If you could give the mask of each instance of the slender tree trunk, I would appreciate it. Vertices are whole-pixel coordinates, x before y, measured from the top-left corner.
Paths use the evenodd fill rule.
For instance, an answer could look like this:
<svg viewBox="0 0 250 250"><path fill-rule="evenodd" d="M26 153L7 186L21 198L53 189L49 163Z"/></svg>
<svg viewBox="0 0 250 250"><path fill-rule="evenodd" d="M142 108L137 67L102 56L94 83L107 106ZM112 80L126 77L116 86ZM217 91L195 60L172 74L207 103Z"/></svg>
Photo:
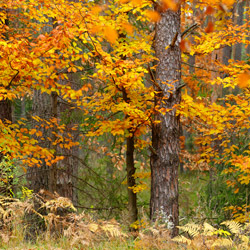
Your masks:
<svg viewBox="0 0 250 250"><path fill-rule="evenodd" d="M0 101L0 120L3 122L7 121L7 120L11 122L13 121L12 116L12 104L10 100L6 99ZM6 186L1 190L0 191L1 194L8 195L12 196L11 188L12 190L13 179L13 177L10 181L9 179L7 184L6 182ZM3 159L4 155L0 150L0 163ZM8 40L8 34L7 32L3 34L6 40ZM9 26L9 19L6 19L5 21L5 25L8 26ZM3 8L1 11L5 11ZM1 173L0 175L0 180L1 178ZM5 178L4 176L3 179Z"/></svg>
<svg viewBox="0 0 250 250"><path fill-rule="evenodd" d="M179 118L176 114L176 110L174 106L180 102L181 94L179 89L181 77L181 54L179 44L181 39L180 26L180 9L176 12L169 10L161 12L161 20L156 24L155 45L154 43L156 56L160 60L156 69L156 76L157 82L162 92L156 96L156 101L162 108L171 109L167 114L156 113L155 120L161 122L153 124L152 135L152 153L150 161L151 165L151 192L150 213L151 219L155 220L160 216L168 225L171 230L172 237L178 234L178 218L179 214L178 205L178 178L179 156L179 148L180 122Z"/></svg>
<svg viewBox="0 0 250 250"><path fill-rule="evenodd" d="M1 101L0 102L0 119L3 121L7 120L12 121L12 111L11 102L8 100L3 100Z"/></svg>
<svg viewBox="0 0 250 250"><path fill-rule="evenodd" d="M237 20L237 24L238 26L242 26L243 24L244 11L245 1L241 1L243 2L238 3L237 8L237 15L238 13ZM240 43L235 45L235 51L234 60L236 60L241 61L242 57L242 44ZM240 35L239 33L238 35Z"/></svg>
<svg viewBox="0 0 250 250"><path fill-rule="evenodd" d="M126 140L126 147L127 145L126 152L126 162L127 180L128 200L129 224L130 223L131 224L137 221L138 219L137 198L137 194L133 192L132 188L136 185L136 181L134 175L136 171L135 165L134 162L134 150L135 152L134 143L134 134L132 134L136 131L128 130L129 134L131 134ZM125 88L124 87L122 91L123 99L126 103L130 103L130 99L128 96ZM127 37L123 34L119 34L119 38L124 38ZM126 60L126 56L121 56L121 60ZM129 117L127 116L126 115L125 119ZM132 227L131 230L135 230Z"/></svg>
<svg viewBox="0 0 250 250"><path fill-rule="evenodd" d="M1 101L0 102L0 120L3 122L8 121L12 122L12 111L11 102L8 100L3 100ZM12 196L12 192L13 178L8 178L8 182L6 183L5 183L1 181L0 193L1 195ZM7 171L4 169L0 170L4 172L2 173L0 173L0 179L5 179L6 177L4 173ZM4 154L0 151L0 163L2 162L4 158Z"/></svg>
<svg viewBox="0 0 250 250"><path fill-rule="evenodd" d="M138 219L137 200L137 196L135 192L134 194L132 187L134 187L136 183L134 175L136 171L135 165L134 162L134 150L135 152L134 143L134 137L133 133L134 131L129 130L129 134L131 134L131 136L126 139L126 143L127 147L126 152L126 162L127 178L128 198L128 202L129 220L130 224L134 223ZM123 97L124 101L128 103L130 100L128 97L125 89L123 89Z"/></svg>
<svg viewBox="0 0 250 250"><path fill-rule="evenodd" d="M250 43L246 48L246 54L250 55ZM250 0L246 0L246 6L245 10L250 7ZM247 40L250 41L250 31L248 28L247 36ZM246 17L246 18L248 21L250 17L249 12L248 10Z"/></svg>
<svg viewBox="0 0 250 250"><path fill-rule="evenodd" d="M137 201L136 192L135 194L131 188L136 185L134 175L136 171L134 164L134 136L132 135L132 136L127 138L127 142L126 161L127 177L128 197L128 204L129 216L130 224L134 223L138 218Z"/></svg>
<svg viewBox="0 0 250 250"><path fill-rule="evenodd" d="M49 183L48 181L49 186L49 190L52 192L58 191L57 190L57 163L55 163L49 168L51 168L49 172ZM57 98L57 94L56 92L52 92L51 94L52 114L52 118L57 119L57 105L58 107ZM54 155L56 158L57 154L57 145L52 145L52 149L54 150ZM56 141L56 137L54 133L53 133L51 137L53 143L54 142ZM55 125L54 124L53 132L55 132L56 134L57 129Z"/></svg>

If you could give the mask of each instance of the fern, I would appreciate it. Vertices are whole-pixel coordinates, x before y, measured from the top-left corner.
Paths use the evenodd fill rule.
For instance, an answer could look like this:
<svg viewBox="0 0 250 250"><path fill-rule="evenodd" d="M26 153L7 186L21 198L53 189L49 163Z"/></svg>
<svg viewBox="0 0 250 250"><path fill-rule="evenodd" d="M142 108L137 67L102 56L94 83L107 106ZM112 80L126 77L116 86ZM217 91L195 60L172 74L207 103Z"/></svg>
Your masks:
<svg viewBox="0 0 250 250"><path fill-rule="evenodd" d="M213 240L212 247L233 247L234 243L231 238L227 239L228 238L218 238L220 239L216 239L214 242Z"/></svg>
<svg viewBox="0 0 250 250"><path fill-rule="evenodd" d="M203 225L203 235L208 236L209 235L213 235L213 234L217 229L212 226L209 224L205 222Z"/></svg>
<svg viewBox="0 0 250 250"><path fill-rule="evenodd" d="M220 224L223 225L224 225L228 227L230 231L234 234L240 234L242 227L240 223L235 221L226 221Z"/></svg>
<svg viewBox="0 0 250 250"><path fill-rule="evenodd" d="M178 228L184 231L185 232L187 232L191 237L195 237L195 236L199 235L199 233L201 226L199 225L197 225L193 223L189 223L184 226L179 226Z"/></svg>
<svg viewBox="0 0 250 250"><path fill-rule="evenodd" d="M181 235L174 237L172 240L179 243L182 243L190 245L192 241L191 240L187 238L182 235Z"/></svg>

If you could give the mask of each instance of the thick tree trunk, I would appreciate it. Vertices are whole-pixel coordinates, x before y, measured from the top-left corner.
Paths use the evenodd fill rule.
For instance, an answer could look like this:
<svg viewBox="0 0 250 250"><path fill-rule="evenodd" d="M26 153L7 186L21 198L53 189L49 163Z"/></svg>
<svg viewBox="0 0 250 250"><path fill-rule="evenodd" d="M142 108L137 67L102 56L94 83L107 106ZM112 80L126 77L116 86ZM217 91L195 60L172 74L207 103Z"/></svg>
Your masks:
<svg viewBox="0 0 250 250"><path fill-rule="evenodd" d="M152 131L152 153L150 161L151 165L151 192L150 213L151 219L163 219L170 229L172 236L178 235L178 218L179 214L178 207L178 178L179 156L179 147L180 125L179 117L176 114L176 110L174 106L180 102L181 94L179 89L181 77L181 54L179 45L181 37L180 28L180 11L175 12L170 10L161 13L161 20L156 24L155 45L155 49L156 57L160 60L156 69L156 76L157 82L163 92L156 97L156 101L161 107L172 110L165 114L157 113L154 118L161 123L154 123Z"/></svg>
<svg viewBox="0 0 250 250"><path fill-rule="evenodd" d="M66 157L57 163L57 192L64 197L68 197L72 201L75 206L78 202L77 189L77 178L72 176L78 176L78 169L79 163L77 158L79 157L79 146L75 146L68 149L66 148L62 148L58 147L57 150L58 155L62 155ZM70 131L73 141L77 141L79 137L79 130L71 130L75 124L79 123L79 118L83 115L76 110L72 110L70 104L66 102L59 99L58 106L58 115L62 122L66 125L65 136L67 137L66 133ZM74 74L68 74L68 82L65 80L60 80L60 84L65 85L70 83L73 90L77 90L81 87L81 83L80 76L76 73Z"/></svg>
<svg viewBox="0 0 250 250"><path fill-rule="evenodd" d="M35 192L39 192L41 188L42 189L52 191L54 190L50 190L49 183L50 173L51 167L47 166L44 160L42 164L39 168L37 167L28 168L27 173L27 180L29 184L29 188L33 190ZM43 119L49 120L51 118L52 110L52 104L51 96L46 93L42 94L39 90L35 90L34 93L32 110L33 116L37 116ZM51 137L51 133L50 129L44 129L46 128L41 126L40 122L33 120L33 122L32 127L33 127L39 130L43 133L43 138ZM39 138L37 138L39 145L46 148L50 148L50 142L47 140L42 140Z"/></svg>

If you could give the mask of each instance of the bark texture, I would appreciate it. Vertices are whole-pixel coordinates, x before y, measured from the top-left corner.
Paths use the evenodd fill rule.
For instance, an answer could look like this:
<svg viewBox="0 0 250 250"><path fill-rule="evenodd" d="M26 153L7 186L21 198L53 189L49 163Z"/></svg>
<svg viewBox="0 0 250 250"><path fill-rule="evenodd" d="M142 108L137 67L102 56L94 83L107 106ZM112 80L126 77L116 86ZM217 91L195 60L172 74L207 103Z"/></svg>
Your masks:
<svg viewBox="0 0 250 250"><path fill-rule="evenodd" d="M248 46L246 48L246 54L250 55L250 44L248 44ZM246 0L246 6L245 10L250 7L250 0ZM249 43L250 40L250 30L248 30L247 36L248 34L247 39ZM246 14L246 18L248 21L250 17L249 12Z"/></svg>
<svg viewBox="0 0 250 250"><path fill-rule="evenodd" d="M127 144L126 159L127 177L128 197L128 204L129 216L130 224L134 223L138 218L137 201L136 192L135 194L131 188L136 184L135 180L134 175L136 171L134 164L134 136L132 136L127 138Z"/></svg>
<svg viewBox="0 0 250 250"><path fill-rule="evenodd" d="M128 129L130 130L128 131L131 136L129 136L126 140L126 147L127 145L126 152L126 162L127 180L128 200L128 205L129 221L130 225L138 220L137 197L137 194L133 192L132 188L136 185L136 181L134 175L136 171L134 159L134 150L135 152L134 141L135 137L134 136L134 132L132 129ZM127 103L131 101L125 88L122 89L123 100ZM126 35L122 34L118 34L120 38L126 38ZM121 56L121 60L126 60L126 56ZM136 231L137 229L130 228L131 230L135 230ZM129 117L126 115L125 120Z"/></svg>
<svg viewBox="0 0 250 250"><path fill-rule="evenodd" d="M173 107L180 102L181 94L179 89L181 77L181 54L179 44L181 39L180 26L180 11L175 12L170 10L161 13L161 20L156 24L155 43L155 50L156 56L159 60L156 70L156 79L158 84L162 90L156 97L156 104L164 108L171 109L171 111L164 114L156 113L155 119L161 122L153 125L152 134L152 153L150 161L151 165L151 192L150 215L153 220L160 216L172 231L172 236L178 235L178 218L179 214L178 207L178 178L179 156L179 149L180 123L179 118L176 114L176 109Z"/></svg>
<svg viewBox="0 0 250 250"><path fill-rule="evenodd" d="M28 168L27 171L27 180L29 184L29 188L33 190L35 192L39 192L41 188L47 190L51 191L49 185L50 172L51 168L45 164L44 160L42 164L39 168L37 167ZM37 116L43 119L49 120L51 118L52 110L52 103L51 96L45 93L42 94L39 90L35 90L34 93L32 110L33 116ZM43 133L43 138L51 137L51 133L50 129L45 129L45 127L41 127L40 123L34 120L33 121L32 127L33 127L39 130ZM50 142L47 140L42 141L40 138L35 138L38 139L39 145L45 148L50 148Z"/></svg>
<svg viewBox="0 0 250 250"><path fill-rule="evenodd" d="M241 1L243 2L238 3L237 8L237 15L238 13L237 20L237 24L238 26L242 26L243 24L244 11L245 1ZM239 43L235 45L235 52L234 59L240 61L241 61L242 57L242 43ZM239 36L241 35L239 34L238 34Z"/></svg>
<svg viewBox="0 0 250 250"><path fill-rule="evenodd" d="M132 187L136 186L136 182L134 176L136 170L134 162L134 153L135 149L134 144L134 133L131 128L128 132L132 135L126 139L126 147L127 145L126 154L126 162L127 178L128 198L129 223L131 224L138 220L137 198L137 194L133 192ZM123 98L125 102L129 103L131 101L130 100L125 89L123 89ZM126 118L128 118L127 115Z"/></svg>
<svg viewBox="0 0 250 250"><path fill-rule="evenodd" d="M12 109L11 102L8 100L3 100L1 101L0 102L0 119L3 123L4 122L7 120L11 122L12 122ZM8 178L8 182L6 183L5 183L1 181L0 190L0 194L3 195L10 196L12 195L13 179L14 178ZM6 177L5 175L6 171L5 169L0 169L0 179L5 179ZM2 152L0 150L0 162L2 162L4 156ZM11 169L12 174L13 173L13 169Z"/></svg>

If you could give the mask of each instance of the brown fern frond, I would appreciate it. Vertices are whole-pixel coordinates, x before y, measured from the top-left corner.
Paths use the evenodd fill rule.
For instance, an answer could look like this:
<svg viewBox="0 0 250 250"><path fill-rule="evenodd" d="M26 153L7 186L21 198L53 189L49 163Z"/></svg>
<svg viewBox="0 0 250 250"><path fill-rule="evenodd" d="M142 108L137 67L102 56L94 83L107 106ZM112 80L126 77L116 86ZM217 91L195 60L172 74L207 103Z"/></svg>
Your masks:
<svg viewBox="0 0 250 250"><path fill-rule="evenodd" d="M203 225L203 235L208 236L212 235L217 229L212 226L209 224L205 222Z"/></svg>
<svg viewBox="0 0 250 250"><path fill-rule="evenodd" d="M235 244L234 243L231 238L227 239L228 238L219 238L215 240L214 241L212 245L212 247L231 247Z"/></svg>
<svg viewBox="0 0 250 250"><path fill-rule="evenodd" d="M190 245L192 241L191 240L187 238L182 235L181 235L174 237L172 240L175 242L182 243Z"/></svg>

